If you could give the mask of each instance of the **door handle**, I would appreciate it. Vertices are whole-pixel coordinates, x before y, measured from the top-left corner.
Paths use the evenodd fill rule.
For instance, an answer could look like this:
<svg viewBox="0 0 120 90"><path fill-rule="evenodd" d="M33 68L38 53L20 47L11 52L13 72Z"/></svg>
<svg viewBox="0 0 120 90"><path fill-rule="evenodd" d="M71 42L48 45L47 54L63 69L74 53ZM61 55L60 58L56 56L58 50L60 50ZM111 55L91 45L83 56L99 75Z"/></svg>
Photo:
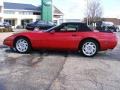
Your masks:
<svg viewBox="0 0 120 90"><path fill-rule="evenodd" d="M76 34L72 34L72 36L78 36Z"/></svg>

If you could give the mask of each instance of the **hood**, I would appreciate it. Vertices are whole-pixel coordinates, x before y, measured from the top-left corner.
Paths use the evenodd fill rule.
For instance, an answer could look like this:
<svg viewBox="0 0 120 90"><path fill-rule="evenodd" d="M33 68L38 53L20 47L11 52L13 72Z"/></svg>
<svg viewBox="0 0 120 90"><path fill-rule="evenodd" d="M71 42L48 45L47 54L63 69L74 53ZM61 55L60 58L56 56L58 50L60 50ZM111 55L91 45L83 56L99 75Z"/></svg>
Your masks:
<svg viewBox="0 0 120 90"><path fill-rule="evenodd" d="M16 35L20 35L29 34L35 33L33 34L38 33L46 33L43 31L23 31L21 32L16 32L12 34Z"/></svg>

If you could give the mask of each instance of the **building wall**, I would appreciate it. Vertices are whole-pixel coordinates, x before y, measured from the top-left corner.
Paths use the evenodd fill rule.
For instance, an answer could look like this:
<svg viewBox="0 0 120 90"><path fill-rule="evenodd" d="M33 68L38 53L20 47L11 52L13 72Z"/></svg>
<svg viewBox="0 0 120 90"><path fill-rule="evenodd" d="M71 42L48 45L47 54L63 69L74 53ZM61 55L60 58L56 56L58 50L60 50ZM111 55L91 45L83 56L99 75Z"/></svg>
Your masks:
<svg viewBox="0 0 120 90"><path fill-rule="evenodd" d="M114 18L103 18L103 21L113 22L115 25L120 25L120 19Z"/></svg>
<svg viewBox="0 0 120 90"><path fill-rule="evenodd" d="M3 16L4 20L14 20L15 21L15 25L12 26L15 27L22 25L20 24L22 24L21 21L24 20L29 20L33 22L37 20L41 19L41 15L25 14L21 14L21 12L27 13L30 12L34 13L34 11L19 11L15 10L17 11L13 10L4 10L4 18ZM53 21L57 21L57 24L59 24L59 20L63 18L59 16L55 17L57 16L55 15L54 14Z"/></svg>
<svg viewBox="0 0 120 90"><path fill-rule="evenodd" d="M81 22L81 19L63 19L63 22Z"/></svg>
<svg viewBox="0 0 120 90"><path fill-rule="evenodd" d="M9 20L15 20L15 27L19 25L21 25L21 20L28 19L29 20L36 21L36 20L41 18L40 15L27 14L28 12L32 12L33 14L33 11L19 11L15 10L17 11L13 10L4 10L4 20L8 19ZM24 12L23 14L21 13ZM25 15L25 13L26 13L26 14Z"/></svg>
<svg viewBox="0 0 120 90"><path fill-rule="evenodd" d="M3 0L0 0L0 21L3 21L3 6L4 8Z"/></svg>

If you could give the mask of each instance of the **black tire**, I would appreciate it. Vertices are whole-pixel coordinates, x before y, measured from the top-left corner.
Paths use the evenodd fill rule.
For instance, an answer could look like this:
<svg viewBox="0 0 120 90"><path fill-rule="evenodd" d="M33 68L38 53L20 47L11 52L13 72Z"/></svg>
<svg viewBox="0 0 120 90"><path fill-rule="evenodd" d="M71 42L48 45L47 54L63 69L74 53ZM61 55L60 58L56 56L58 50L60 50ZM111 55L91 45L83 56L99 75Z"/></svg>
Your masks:
<svg viewBox="0 0 120 90"><path fill-rule="evenodd" d="M31 51L31 44L30 41L27 38L22 37L18 38L15 40L14 47L16 51L17 51L18 53L29 53ZM23 41L24 42L24 44L22 43L20 44L20 41ZM21 48L21 51L20 48ZM21 47L23 47L21 48ZM22 49L23 48L23 50ZM18 44L19 44L19 45ZM20 46L19 46L20 45Z"/></svg>
<svg viewBox="0 0 120 90"><path fill-rule="evenodd" d="M16 49L14 47L9 49L12 50L10 51L16 52Z"/></svg>
<svg viewBox="0 0 120 90"><path fill-rule="evenodd" d="M92 57L96 55L99 50L99 45L97 41L90 39L84 41L83 42L80 46L80 51L83 56L88 57ZM88 43L92 45L90 46L84 46L88 44ZM87 52L87 50L88 50L88 51Z"/></svg>

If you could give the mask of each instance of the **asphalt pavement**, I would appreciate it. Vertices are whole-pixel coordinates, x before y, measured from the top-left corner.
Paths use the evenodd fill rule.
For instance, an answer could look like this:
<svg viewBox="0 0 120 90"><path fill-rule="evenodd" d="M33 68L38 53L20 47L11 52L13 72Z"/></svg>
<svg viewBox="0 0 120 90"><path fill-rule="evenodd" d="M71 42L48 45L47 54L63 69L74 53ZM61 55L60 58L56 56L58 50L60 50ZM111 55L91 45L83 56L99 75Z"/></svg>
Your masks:
<svg viewBox="0 0 120 90"><path fill-rule="evenodd" d="M94 57L90 58L84 57L78 54L79 53L69 52L65 52L45 51L33 51L32 53L28 54L19 54L10 50L9 48L0 48L0 90L120 90L120 33L117 33L118 38L119 42L117 46L114 50L110 51L101 52L99 53Z"/></svg>

